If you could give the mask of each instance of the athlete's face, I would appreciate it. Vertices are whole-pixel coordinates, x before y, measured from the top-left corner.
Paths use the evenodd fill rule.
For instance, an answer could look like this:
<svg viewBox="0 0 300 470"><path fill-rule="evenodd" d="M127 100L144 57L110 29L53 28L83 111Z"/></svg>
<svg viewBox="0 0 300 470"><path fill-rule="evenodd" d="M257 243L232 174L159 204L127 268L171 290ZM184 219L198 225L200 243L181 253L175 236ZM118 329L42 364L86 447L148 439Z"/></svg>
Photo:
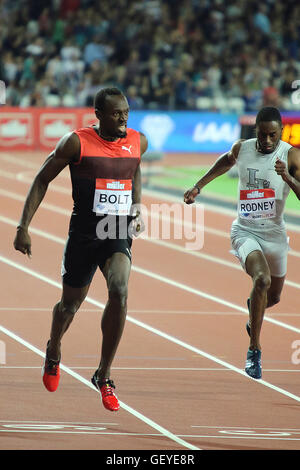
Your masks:
<svg viewBox="0 0 300 470"><path fill-rule="evenodd" d="M281 137L282 127L280 123L276 121L261 121L256 127L256 132L258 144L258 150L263 153L272 153L275 149Z"/></svg>
<svg viewBox="0 0 300 470"><path fill-rule="evenodd" d="M99 111L98 115L100 122L101 134L110 137L115 138L119 138L126 137L127 129L127 124L129 112L129 107L128 102L125 96L121 95L110 95L112 96L107 96L103 110Z"/></svg>

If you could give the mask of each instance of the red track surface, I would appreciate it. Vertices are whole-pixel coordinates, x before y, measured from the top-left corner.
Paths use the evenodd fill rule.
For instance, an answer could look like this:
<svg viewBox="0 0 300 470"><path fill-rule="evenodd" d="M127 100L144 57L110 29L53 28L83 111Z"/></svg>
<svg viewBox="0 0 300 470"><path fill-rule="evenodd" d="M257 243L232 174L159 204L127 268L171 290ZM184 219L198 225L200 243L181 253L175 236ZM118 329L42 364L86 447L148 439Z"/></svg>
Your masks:
<svg viewBox="0 0 300 470"><path fill-rule="evenodd" d="M245 326L247 315L245 305L252 284L231 254L228 234L233 216L205 209L205 236L203 248L196 254L179 248L186 242L178 240L163 240L165 244L143 239L135 240L133 250L133 267L129 288L128 321L113 367L112 377L117 385L117 394L121 402L121 409L116 415L105 410L95 389L90 385L90 378L98 364L101 342L100 329L101 307L106 301L106 286L99 272L95 277L89 295L63 340L62 359L63 369L60 387L53 395L44 389L41 379L41 366L50 328L52 308L60 296L60 265L72 204L67 170L53 182L42 205L33 220L31 232L33 256L30 260L14 250L12 245L24 198L35 173L45 157L40 155L14 155L0 154L1 239L0 262L2 292L0 309L0 357L4 363L0 365L0 449L85 449L128 450L249 449L300 449L299 402L299 385L300 325L297 300L300 286L299 265L300 242L298 233L290 231L291 246L295 253L289 256L288 275L280 304L268 311L262 334L263 356L263 381L250 380L243 372L248 342ZM145 192L144 205L162 202Z"/></svg>

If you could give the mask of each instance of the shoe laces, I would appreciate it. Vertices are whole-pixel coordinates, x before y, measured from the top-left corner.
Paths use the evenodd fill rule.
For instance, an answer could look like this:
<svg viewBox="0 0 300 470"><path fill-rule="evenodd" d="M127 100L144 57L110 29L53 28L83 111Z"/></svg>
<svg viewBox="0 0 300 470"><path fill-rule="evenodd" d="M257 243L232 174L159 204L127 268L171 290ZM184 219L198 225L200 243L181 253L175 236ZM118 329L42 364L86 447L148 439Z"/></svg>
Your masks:
<svg viewBox="0 0 300 470"><path fill-rule="evenodd" d="M46 365L47 373L50 375L56 376L58 372L59 368L59 361L55 361L50 359L47 359Z"/></svg>
<svg viewBox="0 0 300 470"><path fill-rule="evenodd" d="M105 397L109 396L113 396L114 394L113 389L115 389L116 388L113 381L109 379L104 382L105 383L100 384L100 388L102 393Z"/></svg>

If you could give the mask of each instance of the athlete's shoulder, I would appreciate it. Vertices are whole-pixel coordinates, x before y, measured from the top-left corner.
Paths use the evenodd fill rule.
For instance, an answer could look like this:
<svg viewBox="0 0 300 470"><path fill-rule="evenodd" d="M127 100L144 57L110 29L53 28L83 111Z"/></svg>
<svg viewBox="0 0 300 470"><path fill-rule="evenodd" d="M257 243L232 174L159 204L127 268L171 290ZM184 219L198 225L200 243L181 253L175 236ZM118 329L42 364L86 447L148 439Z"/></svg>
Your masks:
<svg viewBox="0 0 300 470"><path fill-rule="evenodd" d="M246 140L244 139L237 139L233 144L230 152L236 157L237 157L241 148L241 147Z"/></svg>
<svg viewBox="0 0 300 470"><path fill-rule="evenodd" d="M295 170L300 171L300 148L298 148L293 146L289 146L291 147L288 150L288 156L289 168Z"/></svg>
<svg viewBox="0 0 300 470"><path fill-rule="evenodd" d="M70 162L75 161L79 158L81 145L80 146L80 141L78 135L73 131L71 131L62 136L56 145L55 149L53 153L54 158L61 159L69 160Z"/></svg>
<svg viewBox="0 0 300 470"><path fill-rule="evenodd" d="M293 148L297 150L300 150L298 149L287 142L282 140L280 140L280 144L282 148L289 150L293 149Z"/></svg>
<svg viewBox="0 0 300 470"><path fill-rule="evenodd" d="M140 150L141 155L146 152L146 151L148 147L148 141L145 135L141 132L131 128L127 128L127 139L130 140L136 140L139 142Z"/></svg>
<svg viewBox="0 0 300 470"><path fill-rule="evenodd" d="M127 135L138 135L139 132L136 130L132 128L128 127L127 128Z"/></svg>
<svg viewBox="0 0 300 470"><path fill-rule="evenodd" d="M257 139L255 136L254 138L244 139L243 138L243 143L249 145L255 145L257 141Z"/></svg>
<svg viewBox="0 0 300 470"><path fill-rule="evenodd" d="M141 150L141 154L145 153L148 147L148 141L146 135L141 132L139 132L140 136L140 142Z"/></svg>
<svg viewBox="0 0 300 470"><path fill-rule="evenodd" d="M86 127L82 127L74 130L74 133L79 136L83 136L94 135L95 133L95 131L92 126L88 126Z"/></svg>

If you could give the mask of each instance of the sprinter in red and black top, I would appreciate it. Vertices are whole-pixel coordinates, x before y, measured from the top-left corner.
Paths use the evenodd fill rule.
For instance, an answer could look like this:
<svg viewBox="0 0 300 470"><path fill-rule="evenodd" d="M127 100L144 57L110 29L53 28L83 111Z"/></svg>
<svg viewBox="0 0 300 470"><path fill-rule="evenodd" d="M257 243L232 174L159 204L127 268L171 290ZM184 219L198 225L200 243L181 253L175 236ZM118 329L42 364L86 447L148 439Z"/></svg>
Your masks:
<svg viewBox="0 0 300 470"><path fill-rule="evenodd" d="M63 287L61 299L54 307L50 337L47 346L43 371L43 382L48 391L57 390L60 375L61 341L73 318L85 298L97 267L101 269L108 287L108 300L104 310L101 325L103 337L101 355L99 366L92 378L92 382L101 393L104 406L111 411L117 411L119 407L118 399L114 393L114 384L110 377L110 368L123 332L126 315L128 282L131 266L131 255L132 233L136 235L141 231L142 221L140 212L141 194L141 180L140 163L141 155L147 150L147 139L143 134L127 127L129 108L127 100L121 91L116 88L106 88L99 91L95 98L95 113L99 121L99 125L80 129L65 135L47 159L34 180L26 199L14 243L15 249L31 257L31 240L28 231L29 225L44 197L50 182L68 165L70 169L74 206L70 221L69 234L64 253L62 265L62 273Z"/></svg>

